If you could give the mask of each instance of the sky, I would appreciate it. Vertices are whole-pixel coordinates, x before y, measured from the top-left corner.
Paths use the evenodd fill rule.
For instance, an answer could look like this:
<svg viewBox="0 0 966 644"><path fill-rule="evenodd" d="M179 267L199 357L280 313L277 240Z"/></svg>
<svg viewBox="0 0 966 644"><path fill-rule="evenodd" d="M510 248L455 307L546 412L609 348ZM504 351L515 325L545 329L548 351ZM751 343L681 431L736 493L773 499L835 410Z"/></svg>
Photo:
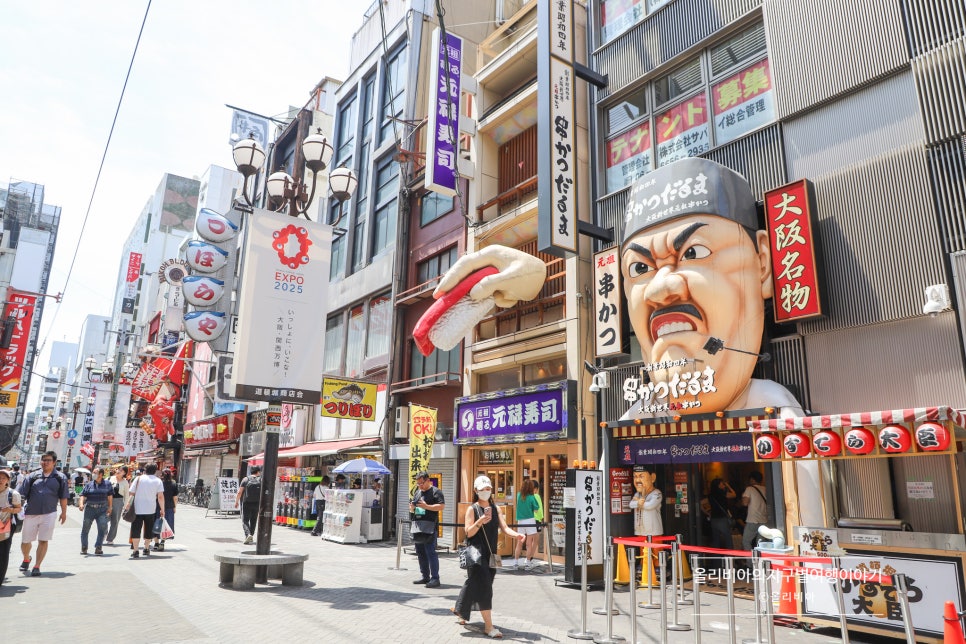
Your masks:
<svg viewBox="0 0 966 644"><path fill-rule="evenodd" d="M63 208L48 294L64 293L61 305L48 298L39 337L45 346L33 369L45 373L52 341L77 342L82 322L88 314L110 315L124 240L165 173L200 178L210 164L233 168L229 138L232 113L226 103L269 116L285 114L290 105L304 106L315 83L327 76L342 80L348 76L351 35L360 28L369 0L152 0L119 0L43 0L26 2L0 1L0 184L23 180L45 185L45 203ZM146 9L146 21L96 191L95 182ZM32 410L42 385L37 376L31 383L28 410ZM90 203L90 214L82 233L82 225ZM76 251L76 260L68 283L68 273Z"/></svg>

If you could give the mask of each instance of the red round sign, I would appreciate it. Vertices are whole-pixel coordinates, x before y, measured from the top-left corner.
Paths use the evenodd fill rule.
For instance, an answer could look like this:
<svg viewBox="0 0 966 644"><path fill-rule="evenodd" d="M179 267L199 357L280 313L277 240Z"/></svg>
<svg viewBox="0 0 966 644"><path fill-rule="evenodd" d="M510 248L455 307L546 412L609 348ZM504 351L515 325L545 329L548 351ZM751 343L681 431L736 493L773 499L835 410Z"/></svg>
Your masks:
<svg viewBox="0 0 966 644"><path fill-rule="evenodd" d="M839 456L842 451L842 441L840 437L836 432L828 430L824 430L814 434L812 442L813 444L813 449L818 456L825 457Z"/></svg>
<svg viewBox="0 0 966 644"><path fill-rule="evenodd" d="M863 427L857 427L846 432L845 437L846 448L851 454L858 455L865 455L870 453L874 450L875 444L875 438L869 430Z"/></svg>
<svg viewBox="0 0 966 644"><path fill-rule="evenodd" d="M759 434L755 440L755 446L756 452L759 458L768 460L780 458L781 453L781 448L777 437L772 434Z"/></svg>
<svg viewBox="0 0 966 644"><path fill-rule="evenodd" d="M800 432L794 432L785 436L783 440L783 445L786 453L793 458L802 458L808 456L811 450L811 444L808 436Z"/></svg>
<svg viewBox="0 0 966 644"><path fill-rule="evenodd" d="M61 437L61 432L59 431L55 431L51 433L54 440L62 438Z"/></svg>
<svg viewBox="0 0 966 644"><path fill-rule="evenodd" d="M900 425L887 425L879 431L878 439L880 448L887 453L893 454L906 452L910 450L912 443L912 439L908 429Z"/></svg>
<svg viewBox="0 0 966 644"><path fill-rule="evenodd" d="M951 442L951 437L947 428L939 423L929 422L925 422L917 427L915 433L915 440L920 449L927 451L944 451L948 449Z"/></svg>

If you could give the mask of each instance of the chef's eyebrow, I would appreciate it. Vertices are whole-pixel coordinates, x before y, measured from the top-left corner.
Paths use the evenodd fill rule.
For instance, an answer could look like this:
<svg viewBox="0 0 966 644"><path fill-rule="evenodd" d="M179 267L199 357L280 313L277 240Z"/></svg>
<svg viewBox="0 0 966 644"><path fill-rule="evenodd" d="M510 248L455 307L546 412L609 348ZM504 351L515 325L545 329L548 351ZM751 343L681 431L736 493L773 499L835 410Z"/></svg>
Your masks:
<svg viewBox="0 0 966 644"><path fill-rule="evenodd" d="M703 222L695 222L686 228L674 238L672 245L675 251L680 251L681 248L691 235L692 235L699 229L707 224Z"/></svg>
<svg viewBox="0 0 966 644"><path fill-rule="evenodd" d="M632 250L637 253L644 256L648 261L653 262L653 256L650 251L639 244L632 242L630 244L629 242L625 251Z"/></svg>

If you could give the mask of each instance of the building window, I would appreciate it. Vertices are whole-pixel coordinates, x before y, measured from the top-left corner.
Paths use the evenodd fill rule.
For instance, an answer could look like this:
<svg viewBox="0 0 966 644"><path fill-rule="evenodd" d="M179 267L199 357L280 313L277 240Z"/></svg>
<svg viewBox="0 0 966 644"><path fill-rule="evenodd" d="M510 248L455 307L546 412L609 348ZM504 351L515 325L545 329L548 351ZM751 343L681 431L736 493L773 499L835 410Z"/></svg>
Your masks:
<svg viewBox="0 0 966 644"><path fill-rule="evenodd" d="M362 137L363 141L367 142L371 140L375 113L374 109L373 100L375 81L374 76L371 76L364 81L363 99L362 104L363 124Z"/></svg>
<svg viewBox="0 0 966 644"><path fill-rule="evenodd" d="M697 156L709 150L711 146L708 113L707 95L705 91L700 59L696 59L657 80L654 85L654 97L656 106L665 106L656 113L654 120L657 165L662 166L680 159ZM668 105L684 96L688 97L672 105Z"/></svg>
<svg viewBox="0 0 966 644"><path fill-rule="evenodd" d="M337 140L338 142L335 157L335 162L334 166L350 165L351 158L354 151L356 123L354 117L355 97L351 97L339 110L338 119Z"/></svg>
<svg viewBox="0 0 966 644"><path fill-rule="evenodd" d="M344 277L345 271L345 259L346 235L341 236L333 239L331 247L330 268L329 280L332 281Z"/></svg>
<svg viewBox="0 0 966 644"><path fill-rule="evenodd" d="M366 225L368 221L368 180L370 152L369 146L366 144L361 148L359 156L360 162L358 176L358 185L360 189L356 192L355 217L353 228L352 249L352 268L353 272L363 268L367 260L365 250Z"/></svg>
<svg viewBox="0 0 966 644"><path fill-rule="evenodd" d="M395 161L390 157L378 168L375 178L376 208L373 219L372 244L372 255L375 256L386 249L395 242L395 236L398 205L398 167Z"/></svg>
<svg viewBox="0 0 966 644"><path fill-rule="evenodd" d="M712 78L711 95L714 117L715 141L719 146L775 120L774 94L770 70L764 26L760 24L711 49L710 54L710 66Z"/></svg>
<svg viewBox="0 0 966 644"><path fill-rule="evenodd" d="M326 325L325 344L323 370L326 373L341 375L342 355L344 327L342 314L340 313L327 319Z"/></svg>
<svg viewBox="0 0 966 644"><path fill-rule="evenodd" d="M382 103L382 113L379 139L380 143L384 141L395 132L397 125L394 119L402 119L405 101L404 93L406 81L406 68L407 50L403 47L386 62L382 87L383 98Z"/></svg>
<svg viewBox="0 0 966 644"><path fill-rule="evenodd" d="M601 37L602 43L607 43L628 29L642 20L645 16L670 3L673 0L631 0L601 0Z"/></svg>
<svg viewBox="0 0 966 644"><path fill-rule="evenodd" d="M413 385L422 385L449 380L458 380L460 369L461 344L448 351L437 349L428 356L423 356L413 342L411 350L410 380L414 381Z"/></svg>
<svg viewBox="0 0 966 644"><path fill-rule="evenodd" d="M366 354L367 359L383 356L389 354L392 316L391 298L387 294L373 298L370 303L369 322L369 334L367 339Z"/></svg>
<svg viewBox="0 0 966 644"><path fill-rule="evenodd" d="M349 312L347 335L345 343L346 350L345 365L345 377L357 377L362 375L364 357L365 325L364 306L358 305Z"/></svg>
<svg viewBox="0 0 966 644"><path fill-rule="evenodd" d="M457 260L458 248L455 246L447 250L431 257L417 264L417 284L423 284L443 275Z"/></svg>
<svg viewBox="0 0 966 644"><path fill-rule="evenodd" d="M454 206L454 198L431 191L429 191L420 197L420 225L425 226L451 212Z"/></svg>
<svg viewBox="0 0 966 644"><path fill-rule="evenodd" d="M605 190L610 193L630 185L653 168L652 144L650 122L647 111L647 88L644 87L625 97L619 103L607 109L607 128Z"/></svg>
<svg viewBox="0 0 966 644"><path fill-rule="evenodd" d="M567 379L566 360L565 356L561 356L532 363L516 366L498 371L477 374L478 392L491 392L538 384L557 382Z"/></svg>

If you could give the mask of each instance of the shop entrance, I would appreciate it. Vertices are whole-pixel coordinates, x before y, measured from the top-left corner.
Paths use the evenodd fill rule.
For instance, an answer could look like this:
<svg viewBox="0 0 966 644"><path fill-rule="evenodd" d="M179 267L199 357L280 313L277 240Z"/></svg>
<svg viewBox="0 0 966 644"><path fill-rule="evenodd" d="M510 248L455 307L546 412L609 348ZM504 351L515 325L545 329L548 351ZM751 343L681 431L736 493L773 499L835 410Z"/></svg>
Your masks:
<svg viewBox="0 0 966 644"><path fill-rule="evenodd" d="M542 559L546 559L546 536L542 530L550 530L550 555L563 557L565 543L561 531L554 532L554 516L559 518L562 525L563 501L563 489L561 481L565 481L567 458L566 453L556 453L552 445L531 447L518 454L517 463L521 484L527 477L539 483L539 493L544 509L543 527L537 540L538 546L537 556ZM514 505L517 500L514 494Z"/></svg>

